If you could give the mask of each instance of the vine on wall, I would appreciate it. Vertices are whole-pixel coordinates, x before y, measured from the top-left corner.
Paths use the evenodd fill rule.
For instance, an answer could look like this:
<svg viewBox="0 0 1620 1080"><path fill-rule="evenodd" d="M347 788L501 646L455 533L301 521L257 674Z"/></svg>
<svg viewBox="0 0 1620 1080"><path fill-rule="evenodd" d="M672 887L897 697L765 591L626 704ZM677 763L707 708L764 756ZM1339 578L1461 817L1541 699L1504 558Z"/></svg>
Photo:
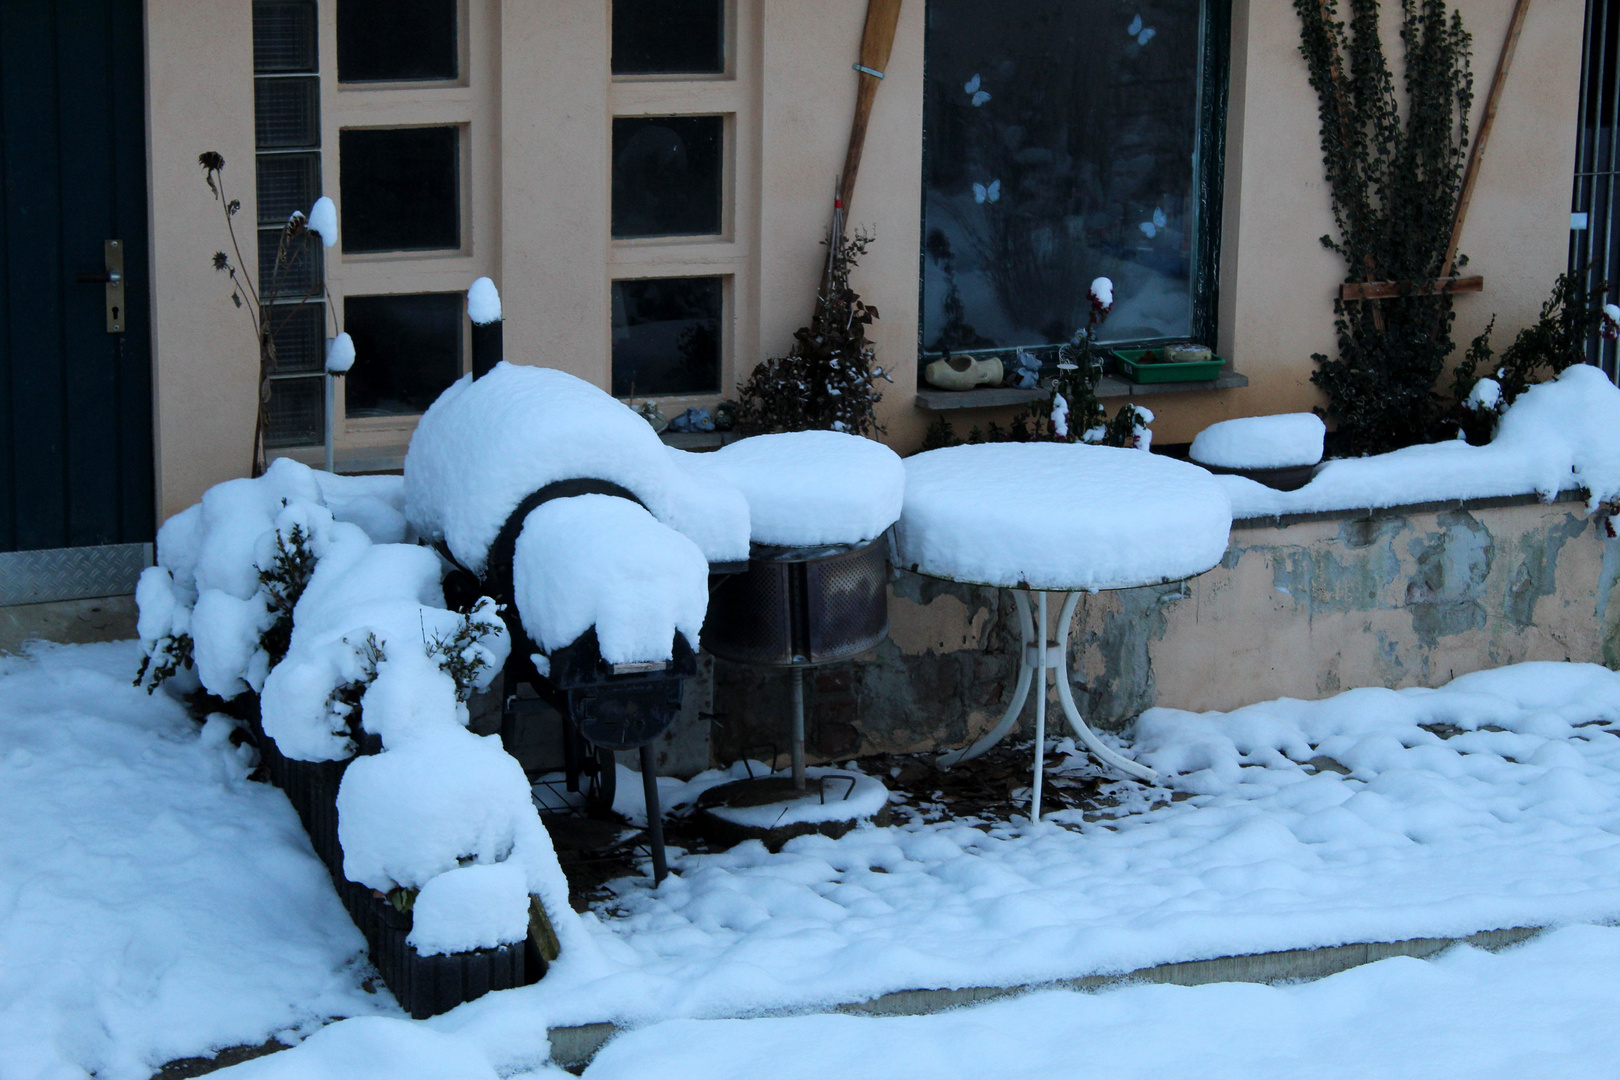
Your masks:
<svg viewBox="0 0 1620 1080"><path fill-rule="evenodd" d="M1382 301L1334 302L1338 357L1316 354L1312 381L1329 396L1325 414L1335 420L1344 453L1382 452L1428 438L1440 405L1433 388L1454 345L1452 297L1446 293L1419 294L1413 288L1443 275L1466 159L1473 88L1469 36L1456 12L1447 13L1444 0L1403 0L1400 35L1404 52L1403 94L1398 96L1380 35L1378 0L1348 0L1348 19L1336 20L1337 0L1294 0L1303 27L1301 48L1320 107L1320 134L1337 236L1322 236L1323 245L1345 258L1348 282L1389 281L1403 283L1402 295Z"/></svg>

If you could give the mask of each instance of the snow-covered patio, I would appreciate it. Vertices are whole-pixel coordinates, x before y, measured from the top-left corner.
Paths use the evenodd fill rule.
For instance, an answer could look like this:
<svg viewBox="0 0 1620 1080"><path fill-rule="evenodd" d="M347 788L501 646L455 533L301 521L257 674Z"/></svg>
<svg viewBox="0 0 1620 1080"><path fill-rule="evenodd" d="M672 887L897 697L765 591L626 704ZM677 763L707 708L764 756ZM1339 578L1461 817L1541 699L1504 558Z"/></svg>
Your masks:
<svg viewBox="0 0 1620 1080"><path fill-rule="evenodd" d="M512 1075L544 1066L549 1028L606 1021L631 1028L672 1020L818 1012L902 989L1034 985L1217 956L1613 920L1620 905L1620 674L1592 665L1530 664L1465 676L1439 690L1354 690L1321 702L1275 701L1220 715L1151 710L1137 726L1134 752L1166 777L1160 789L1135 789L1106 821L1062 811L1043 824L931 821L914 811L889 828L862 828L838 840L801 836L775 856L752 842L722 854L679 855L663 886L626 878L605 910L580 916L580 939L537 985L491 994L404 1033L340 1025L302 1051L239 1067L241 1075L315 1076L355 1052L390 1076ZM5 901L0 918L0 1076L144 1078L168 1060L276 1038L292 1043L334 1018L401 1014L371 975L355 932L281 792L253 781L223 717L199 727L177 703L128 685L139 655L128 645L49 648L0 662L0 810ZM1050 997L996 1005L953 1027L967 1047L957 1068L1026 1042L1013 1032L1146 1024L1162 1010L1188 1014L1190 1055L1226 1011L1339 1009L1347 1032L1370 995L1434 997L1433 1022L1452 1032L1498 978L1544 1020L1582 1000L1582 978L1614 978L1617 931L1571 930L1509 955L1450 957L1437 970L1394 963L1295 989L1130 990L1097 998ZM742 1063L794 1043L874 1046L909 1031L939 1047L938 1020L823 1019L681 1029L605 1051L590 1075L684 1074L751 1075ZM812 1055L795 1075L835 1075L836 1055ZM708 1058L658 1058L698 1039ZM410 1048L412 1073L386 1062ZM1252 1061L1233 1074L1269 1075ZM1597 1052L1596 1036L1569 1052Z"/></svg>

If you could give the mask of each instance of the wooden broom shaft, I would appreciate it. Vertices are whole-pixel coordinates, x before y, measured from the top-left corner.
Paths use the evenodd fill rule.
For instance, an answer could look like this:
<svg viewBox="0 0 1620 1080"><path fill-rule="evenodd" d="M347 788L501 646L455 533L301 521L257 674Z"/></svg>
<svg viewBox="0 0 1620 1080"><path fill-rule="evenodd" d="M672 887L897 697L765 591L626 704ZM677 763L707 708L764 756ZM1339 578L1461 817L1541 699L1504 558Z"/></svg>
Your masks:
<svg viewBox="0 0 1620 1080"><path fill-rule="evenodd" d="M869 0L859 59L859 67L876 72L885 72L890 58L902 0ZM861 70L857 75L858 84L856 104L839 192L839 198L847 214L852 198L879 78Z"/></svg>
<svg viewBox="0 0 1620 1080"><path fill-rule="evenodd" d="M1442 265L1441 277L1446 278L1452 275L1461 232L1477 181L1487 142L1496 116L1507 71L1510 67L1523 26L1529 0L1516 0L1507 33L1503 43L1488 95L1478 134L1470 153L1458 201L1448 247Z"/></svg>

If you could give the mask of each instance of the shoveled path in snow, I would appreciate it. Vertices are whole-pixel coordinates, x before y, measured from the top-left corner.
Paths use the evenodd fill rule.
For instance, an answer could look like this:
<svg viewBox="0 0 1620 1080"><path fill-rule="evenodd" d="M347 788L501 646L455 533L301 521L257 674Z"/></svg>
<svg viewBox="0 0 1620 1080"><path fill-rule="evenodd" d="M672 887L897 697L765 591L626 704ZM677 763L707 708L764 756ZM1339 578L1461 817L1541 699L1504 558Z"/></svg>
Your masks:
<svg viewBox="0 0 1620 1080"><path fill-rule="evenodd" d="M177 703L161 694L149 697L129 684L140 659L134 643L43 648L30 658L0 657L0 1078L7 1080L147 1080L161 1063L233 1045L262 1043L274 1032L293 1037L334 1017L398 1011L390 996L361 989L368 972L363 940L347 916L290 805L278 789L246 780L247 769L223 719L200 729Z"/></svg>

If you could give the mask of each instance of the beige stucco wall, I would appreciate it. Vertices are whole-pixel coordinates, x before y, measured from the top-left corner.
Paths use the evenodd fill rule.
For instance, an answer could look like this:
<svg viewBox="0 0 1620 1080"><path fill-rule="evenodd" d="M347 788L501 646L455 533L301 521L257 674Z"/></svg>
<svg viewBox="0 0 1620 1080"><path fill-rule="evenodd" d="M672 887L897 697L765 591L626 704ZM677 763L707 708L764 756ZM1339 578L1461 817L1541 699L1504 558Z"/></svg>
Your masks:
<svg viewBox="0 0 1620 1080"><path fill-rule="evenodd" d="M614 82L608 70L609 5L581 0L465 0L469 61L463 87L340 91L331 75L331 3L322 4L327 192L337 191L336 128L345 123L407 123L452 120L468 127L470 240L464 251L443 257L353 260L336 251L329 274L334 292L461 288L481 273L495 277L506 301L508 359L559 367L606 386L609 368L608 284L612 277L702 272L733 275L727 388L763 356L782 352L810 310L834 173L840 168L849 127L865 0L736 0L733 72L720 80ZM251 211L252 101L249 3L147 0L160 512L165 517L195 500L208 485L247 468L254 372L252 343L205 260L222 243L193 162L210 145L226 153L246 213ZM1333 350L1330 301L1343 271L1316 238L1332 229L1317 140L1317 106L1298 53L1298 20L1288 0L1235 0L1218 345L1251 381L1245 389L1154 396L1156 438L1181 443L1216 419L1307 408L1320 401L1309 381L1311 352ZM1583 12L1579 0L1532 4L1461 245L1487 291L1458 298L1457 340L1465 341L1495 313L1509 332L1533 317L1565 262ZM914 449L931 415L914 407L922 121L923 1L905 3L886 79L879 89L851 217L878 235L855 284L883 314L874 331L881 361L895 376L878 414L897 449ZM710 241L615 244L608 239L610 116L661 111L729 113L734 147L725 235ZM1479 112L1512 5L1504 0L1461 0L1458 6L1474 36ZM347 425L343 446L403 449L409 420ZM702 397L665 403L666 412L715 400Z"/></svg>

